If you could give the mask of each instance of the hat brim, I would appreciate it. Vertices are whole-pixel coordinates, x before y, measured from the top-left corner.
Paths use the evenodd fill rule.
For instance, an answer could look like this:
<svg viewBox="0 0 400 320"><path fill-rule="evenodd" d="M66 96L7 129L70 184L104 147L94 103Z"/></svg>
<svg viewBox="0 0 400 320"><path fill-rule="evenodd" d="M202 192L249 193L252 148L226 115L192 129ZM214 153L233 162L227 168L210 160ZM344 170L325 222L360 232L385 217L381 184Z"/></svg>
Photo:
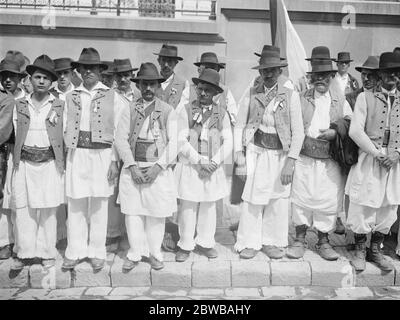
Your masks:
<svg viewBox="0 0 400 320"><path fill-rule="evenodd" d="M34 65L28 65L26 68L27 73L32 76L33 74L36 70L45 71L47 73L49 73L52 77L53 78L52 81L56 81L58 78L57 74L52 70L45 68Z"/></svg>
<svg viewBox="0 0 400 320"><path fill-rule="evenodd" d="M183 60L183 58L178 56L173 56L156 53L152 53L155 55L162 57L174 58L175 59L181 61Z"/></svg>
<svg viewBox="0 0 400 320"><path fill-rule="evenodd" d="M93 66L97 65L101 67L102 68L106 69L109 67L105 64L100 62L86 61L74 61L76 62L71 62L71 66L74 68L78 68L80 64L81 65L93 65Z"/></svg>
<svg viewBox="0 0 400 320"><path fill-rule="evenodd" d="M201 83L205 83L211 85L215 88L216 88L218 93L222 93L224 90L219 86L218 86L211 82L198 78L192 78L193 83L196 85L201 82Z"/></svg>
<svg viewBox="0 0 400 320"><path fill-rule="evenodd" d="M363 72L361 71L363 70L378 71L379 69L377 68L369 67L363 66L365 67L361 66L358 66L360 67L355 67L355 70L359 72Z"/></svg>
<svg viewBox="0 0 400 320"><path fill-rule="evenodd" d="M286 63L277 63L273 64L264 64L257 66L251 68L257 70L272 68L280 67L283 68L281 67L286 67L289 65Z"/></svg>
<svg viewBox="0 0 400 320"><path fill-rule="evenodd" d="M69 70L73 70L76 68L72 66L70 67L66 67L54 69L56 71L54 72L59 72Z"/></svg>
<svg viewBox="0 0 400 320"><path fill-rule="evenodd" d="M221 69L225 69L225 63L221 63L209 62L195 62L194 65L198 67L199 67L203 64L211 64L219 66Z"/></svg>
<svg viewBox="0 0 400 320"><path fill-rule="evenodd" d="M349 60L342 60L332 59L332 61L337 62L345 62L349 63L355 61L351 59Z"/></svg>
<svg viewBox="0 0 400 320"><path fill-rule="evenodd" d="M329 73L327 72L331 73L335 73L339 70L332 69L331 70L327 70L315 71L310 71L306 73L308 74L323 73Z"/></svg>
<svg viewBox="0 0 400 320"><path fill-rule="evenodd" d="M138 76L140 77L136 77L129 80L136 83L140 81L140 80L149 81L159 81L157 82L161 83L165 81L167 80L164 78L158 78L148 77L144 77Z"/></svg>
<svg viewBox="0 0 400 320"><path fill-rule="evenodd" d="M254 52L254 56L255 54L256 56L261 57L261 54L256 52ZM284 58L280 57L280 60L287 60Z"/></svg>
<svg viewBox="0 0 400 320"><path fill-rule="evenodd" d="M377 69L375 70L385 70L396 69L394 70L400 69L400 64L398 65L391 66L385 67L380 67Z"/></svg>
<svg viewBox="0 0 400 320"><path fill-rule="evenodd" d="M21 72L20 72L7 68L0 70L0 74L5 72L9 72L15 74L16 74L22 77L24 77L28 74L25 71Z"/></svg>
<svg viewBox="0 0 400 320"><path fill-rule="evenodd" d="M114 75L115 74L126 72L131 72L139 70L138 68L134 68L130 69L127 69L123 70L113 71Z"/></svg>
<svg viewBox="0 0 400 320"><path fill-rule="evenodd" d="M336 59L332 58L307 58L304 60L308 61L319 60L328 60L333 61Z"/></svg>

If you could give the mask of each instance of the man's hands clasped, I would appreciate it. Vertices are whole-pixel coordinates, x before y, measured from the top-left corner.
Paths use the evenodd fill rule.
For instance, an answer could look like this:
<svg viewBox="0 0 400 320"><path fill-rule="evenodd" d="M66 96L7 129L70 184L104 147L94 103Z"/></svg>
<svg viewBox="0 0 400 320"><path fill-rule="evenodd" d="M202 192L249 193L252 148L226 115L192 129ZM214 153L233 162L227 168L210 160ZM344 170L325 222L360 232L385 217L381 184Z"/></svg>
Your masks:
<svg viewBox="0 0 400 320"><path fill-rule="evenodd" d="M392 152L387 155L380 153L376 158L380 166L385 168L385 169L389 170L399 161L400 157L400 153L396 151L395 151L393 152Z"/></svg>
<svg viewBox="0 0 400 320"><path fill-rule="evenodd" d="M135 165L130 166L129 169L133 180L136 184L140 184L153 183L157 177L160 172L162 171L162 167L158 164L154 164L154 165L149 167L143 168L139 168Z"/></svg>

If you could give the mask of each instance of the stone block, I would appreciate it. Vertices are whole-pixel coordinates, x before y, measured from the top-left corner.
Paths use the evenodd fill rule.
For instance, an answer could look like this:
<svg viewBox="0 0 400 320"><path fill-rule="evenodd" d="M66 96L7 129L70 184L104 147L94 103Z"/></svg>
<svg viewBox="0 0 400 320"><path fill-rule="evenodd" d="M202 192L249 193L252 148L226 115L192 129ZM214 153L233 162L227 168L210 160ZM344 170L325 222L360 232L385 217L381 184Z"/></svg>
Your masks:
<svg viewBox="0 0 400 320"><path fill-rule="evenodd" d="M253 297L261 297L260 292L258 288L227 288L225 291L225 295L228 297Z"/></svg>
<svg viewBox="0 0 400 320"><path fill-rule="evenodd" d="M339 288L335 290L336 294L338 298L349 299L371 298L375 296L374 295L373 293L369 288L365 287L353 287L351 288Z"/></svg>
<svg viewBox="0 0 400 320"><path fill-rule="evenodd" d="M193 263L192 270L192 286L197 287L209 287L207 288L216 287L231 287L231 263L228 261L208 261L204 262L202 261L198 261Z"/></svg>
<svg viewBox="0 0 400 320"><path fill-rule="evenodd" d="M111 279L110 275L111 265L107 262L104 267L104 268L99 271L94 272L91 264L85 261L76 266L73 273L74 285L76 287L100 287L111 286Z"/></svg>
<svg viewBox="0 0 400 320"><path fill-rule="evenodd" d="M178 297L187 296L188 292L187 290L181 289L176 289L168 288L170 289L163 288L161 289L157 288L153 288L150 293L151 296L153 297L157 296L160 297L171 296Z"/></svg>
<svg viewBox="0 0 400 320"><path fill-rule="evenodd" d="M71 271L65 271L61 269L62 261L57 260L56 265L52 267L44 267L38 264L32 265L29 270L30 286L32 288L42 288L46 289L48 288L52 289L59 288L67 288L71 287L71 277L72 279Z"/></svg>
<svg viewBox="0 0 400 320"><path fill-rule="evenodd" d="M263 297L269 299L285 299L292 298L296 296L295 288L294 287L286 286L271 286L269 287L262 287L262 289Z"/></svg>
<svg viewBox="0 0 400 320"><path fill-rule="evenodd" d="M291 262L270 262L271 270L271 285L284 286L306 286L311 284L311 270L308 262L300 261L295 261Z"/></svg>
<svg viewBox="0 0 400 320"><path fill-rule="evenodd" d="M356 273L356 287L363 287L386 286L390 286L394 285L395 281L395 271L389 272L384 272L380 270L377 266L369 262L366 263L366 268L364 271Z"/></svg>
<svg viewBox="0 0 400 320"><path fill-rule="evenodd" d="M355 283L355 279L354 270L351 265L347 262L341 261L310 261L311 269L311 285L321 286L340 287L353 287Z"/></svg>
<svg viewBox="0 0 400 320"><path fill-rule="evenodd" d="M0 300L9 300L11 298L17 293L19 289L15 288L10 288L4 289L0 288Z"/></svg>
<svg viewBox="0 0 400 320"><path fill-rule="evenodd" d="M80 297L87 288L85 287L75 287L77 288L73 288L59 289L51 290L47 296L49 298L56 298L75 297Z"/></svg>
<svg viewBox="0 0 400 320"><path fill-rule="evenodd" d="M150 288L151 287L115 287L110 294L112 296L140 296L145 295L149 292Z"/></svg>
<svg viewBox="0 0 400 320"><path fill-rule="evenodd" d="M10 270L12 259L7 259L9 260L4 260L0 262L0 288L23 288L29 286L29 266L25 266L22 270L18 271L14 271Z"/></svg>
<svg viewBox="0 0 400 320"><path fill-rule="evenodd" d="M191 287L191 283L192 277L191 273L192 263L191 261L187 261L182 263L176 262L164 262L165 267L161 270L157 270L151 269L151 282L152 286L161 287Z"/></svg>
<svg viewBox="0 0 400 320"><path fill-rule="evenodd" d="M239 261L240 259L239 254L234 250L233 245L226 245L218 243L217 242L214 248L218 251L218 256L217 260L234 261Z"/></svg>
<svg viewBox="0 0 400 320"><path fill-rule="evenodd" d="M90 288L85 291L85 295L88 296L105 296L109 294L111 292L112 288L110 287L94 287Z"/></svg>
<svg viewBox="0 0 400 320"><path fill-rule="evenodd" d="M270 266L268 262L264 261L244 260L238 261L231 261L232 271L232 287L259 287L266 286L270 285Z"/></svg>
<svg viewBox="0 0 400 320"><path fill-rule="evenodd" d="M135 268L126 273L122 272L123 259L119 255L115 257L114 262L111 268L111 282L113 287L145 287L151 285L150 274L150 270L151 268L149 264L144 262L140 262Z"/></svg>
<svg viewBox="0 0 400 320"><path fill-rule="evenodd" d="M224 295L224 291L223 289L215 288L192 288L190 291L189 296L203 296L201 297L208 296L222 296Z"/></svg>
<svg viewBox="0 0 400 320"><path fill-rule="evenodd" d="M17 298L25 298L27 299L34 298L42 300L47 298L47 296L50 291L50 289L28 289L24 291L19 293L18 292Z"/></svg>

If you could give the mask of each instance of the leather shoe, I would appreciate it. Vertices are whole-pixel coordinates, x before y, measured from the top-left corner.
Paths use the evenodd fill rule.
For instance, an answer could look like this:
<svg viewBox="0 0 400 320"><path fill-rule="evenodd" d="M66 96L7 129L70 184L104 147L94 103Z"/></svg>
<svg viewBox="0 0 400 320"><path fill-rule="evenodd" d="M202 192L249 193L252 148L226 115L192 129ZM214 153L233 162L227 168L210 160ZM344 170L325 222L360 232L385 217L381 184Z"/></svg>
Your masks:
<svg viewBox="0 0 400 320"><path fill-rule="evenodd" d="M55 266L55 261L56 263L55 259L42 259L42 265L45 267L50 267Z"/></svg>
<svg viewBox="0 0 400 320"><path fill-rule="evenodd" d="M263 245L262 248L262 250L269 258L274 259L280 259L285 255L285 251L283 248L271 245Z"/></svg>
<svg viewBox="0 0 400 320"><path fill-rule="evenodd" d="M257 251L251 248L246 248L241 251L240 252L239 257L243 259L250 259L254 258L257 254Z"/></svg>
<svg viewBox="0 0 400 320"><path fill-rule="evenodd" d="M182 262L186 261L189 257L190 255L190 251L184 250L179 248L178 252L176 253L175 260L178 262Z"/></svg>
<svg viewBox="0 0 400 320"><path fill-rule="evenodd" d="M137 261L133 261L127 258L126 258L123 264L122 269L123 272L128 272L137 266L140 263Z"/></svg>
<svg viewBox="0 0 400 320"><path fill-rule="evenodd" d="M25 265L24 259L23 259L16 257L15 259L14 257L12 264L10 268L11 270L18 271L23 269Z"/></svg>
<svg viewBox="0 0 400 320"><path fill-rule="evenodd" d="M92 267L94 271L98 271L102 269L104 267L105 261L104 259L92 258L90 260Z"/></svg>
<svg viewBox="0 0 400 320"><path fill-rule="evenodd" d="M156 270L160 270L164 268L164 263L161 261L160 261L154 257L152 256L150 256L148 260L149 260L150 266L151 264L152 269Z"/></svg>
<svg viewBox="0 0 400 320"><path fill-rule="evenodd" d="M286 256L293 259L298 259L303 257L305 252L305 245L303 242L296 240L292 245L288 247L286 252Z"/></svg>
<svg viewBox="0 0 400 320"><path fill-rule="evenodd" d="M5 246L0 249L0 260L5 260L10 258L12 254L12 245L10 244Z"/></svg>
<svg viewBox="0 0 400 320"><path fill-rule="evenodd" d="M198 245L197 247L200 253L204 255L208 258L209 258L213 259L218 257L218 252L213 248L205 248L201 246Z"/></svg>
<svg viewBox="0 0 400 320"><path fill-rule="evenodd" d="M334 261L338 259L339 258L339 254L335 251L329 243L324 243L320 245L316 244L317 252L320 256L326 260L330 261Z"/></svg>
<svg viewBox="0 0 400 320"><path fill-rule="evenodd" d="M72 259L64 258L63 265L62 264L62 269L68 270L72 270L73 269L78 265L79 261L78 259L74 260Z"/></svg>

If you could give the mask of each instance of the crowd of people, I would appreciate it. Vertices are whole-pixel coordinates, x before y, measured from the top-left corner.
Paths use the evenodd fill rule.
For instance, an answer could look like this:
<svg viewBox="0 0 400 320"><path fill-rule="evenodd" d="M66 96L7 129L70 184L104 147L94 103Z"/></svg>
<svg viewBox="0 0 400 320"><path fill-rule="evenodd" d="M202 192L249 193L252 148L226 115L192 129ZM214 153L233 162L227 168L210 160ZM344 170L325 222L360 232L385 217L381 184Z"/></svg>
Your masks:
<svg viewBox="0 0 400 320"><path fill-rule="evenodd" d="M355 68L361 75L362 85L348 72L351 61L350 52L339 52L335 59L325 45L313 48L310 59L311 71L299 79L290 79L282 73L288 63L281 55L278 47L266 45L256 54L254 69L259 72L237 103L228 87L221 83L219 71L227 66L212 52L204 52L196 63L198 75L187 81L175 73L175 67L182 59L176 46L164 44L156 55L158 65L148 61L134 69L129 58L103 61L95 48L84 48L77 60L65 57L53 59L43 53L32 62L20 51L8 51L0 65L0 174L2 185L2 209L0 213L0 259L13 258L11 270L20 270L33 259L39 259L45 267L54 266L57 255L56 242L65 238L67 242L62 269L72 270L83 260L89 258L94 271L103 269L106 257L106 245L116 243L126 232L130 246L121 269L127 273L145 259L157 271L164 267L162 250L175 252L177 262L186 261L194 249L211 259L219 256L215 246L217 202L230 196L232 203L239 203L241 215L237 226L237 240L234 247L242 259L253 259L260 250L271 259L302 258L307 247L306 231L313 227L318 233L317 253L324 259L334 261L340 257L330 243L329 233L345 234L349 249L354 250L351 262L356 271L364 271L367 259L388 273L394 269L393 263L382 254L382 242L396 221L400 194L400 48L367 58L363 64ZM289 244L289 222L295 225L295 240Z"/></svg>

